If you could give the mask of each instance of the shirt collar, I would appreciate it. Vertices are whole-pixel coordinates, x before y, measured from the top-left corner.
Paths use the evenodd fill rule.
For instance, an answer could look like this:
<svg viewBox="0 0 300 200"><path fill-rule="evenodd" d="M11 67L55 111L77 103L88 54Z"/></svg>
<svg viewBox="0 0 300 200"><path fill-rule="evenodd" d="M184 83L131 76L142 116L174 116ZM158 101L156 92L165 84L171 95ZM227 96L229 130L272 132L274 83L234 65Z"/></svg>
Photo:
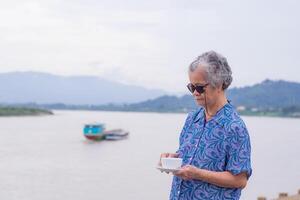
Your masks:
<svg viewBox="0 0 300 200"><path fill-rule="evenodd" d="M198 122L200 119L204 119L204 109L205 108L202 107L198 108L195 114L194 119L194 123Z"/></svg>
<svg viewBox="0 0 300 200"><path fill-rule="evenodd" d="M221 108L217 111L217 113L207 122L213 121L222 126L223 128L224 126L224 115L225 117L228 110L232 110L233 106L228 102ZM205 118L204 109L205 108L201 107L196 111L194 119L194 123L195 123L202 119L203 120Z"/></svg>

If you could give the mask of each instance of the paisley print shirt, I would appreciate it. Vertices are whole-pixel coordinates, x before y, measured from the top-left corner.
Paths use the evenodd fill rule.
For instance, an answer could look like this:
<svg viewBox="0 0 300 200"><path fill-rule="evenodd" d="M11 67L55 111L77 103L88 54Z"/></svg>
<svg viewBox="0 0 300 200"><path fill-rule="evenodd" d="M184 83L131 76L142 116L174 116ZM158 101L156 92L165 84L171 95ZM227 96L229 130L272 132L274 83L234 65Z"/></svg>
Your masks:
<svg viewBox="0 0 300 200"><path fill-rule="evenodd" d="M205 119L204 109L201 107L193 112L189 113L180 136L179 148L177 152L183 160L183 165L192 165L199 168L217 172L228 171L235 175L245 171L249 179L252 172L250 158L251 151L249 134L243 121L239 116L233 106L229 103L228 103L218 111L211 119L206 122ZM241 193L241 188L224 188L199 180L190 180L186 181L178 177L174 176L170 196L170 200L239 200Z"/></svg>

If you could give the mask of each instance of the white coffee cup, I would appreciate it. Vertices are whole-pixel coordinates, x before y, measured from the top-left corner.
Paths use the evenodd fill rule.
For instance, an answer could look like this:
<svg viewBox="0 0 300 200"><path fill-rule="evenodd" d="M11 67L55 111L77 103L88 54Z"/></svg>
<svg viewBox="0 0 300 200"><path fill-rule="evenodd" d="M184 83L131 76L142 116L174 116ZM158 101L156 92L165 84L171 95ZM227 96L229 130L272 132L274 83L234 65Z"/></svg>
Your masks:
<svg viewBox="0 0 300 200"><path fill-rule="evenodd" d="M170 169L177 169L181 167L182 163L182 158L174 158L168 157L164 157L162 158L161 159L161 163L163 168Z"/></svg>

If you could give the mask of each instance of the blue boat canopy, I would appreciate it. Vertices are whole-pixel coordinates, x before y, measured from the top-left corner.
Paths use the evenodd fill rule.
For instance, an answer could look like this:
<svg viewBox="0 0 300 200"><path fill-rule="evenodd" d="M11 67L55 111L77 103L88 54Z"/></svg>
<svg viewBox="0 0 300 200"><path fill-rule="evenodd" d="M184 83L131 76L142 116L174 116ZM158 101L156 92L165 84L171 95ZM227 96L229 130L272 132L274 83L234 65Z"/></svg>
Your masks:
<svg viewBox="0 0 300 200"><path fill-rule="evenodd" d="M105 125L103 124L97 123L99 124L87 124L85 125L83 130L84 134L102 134L105 128Z"/></svg>

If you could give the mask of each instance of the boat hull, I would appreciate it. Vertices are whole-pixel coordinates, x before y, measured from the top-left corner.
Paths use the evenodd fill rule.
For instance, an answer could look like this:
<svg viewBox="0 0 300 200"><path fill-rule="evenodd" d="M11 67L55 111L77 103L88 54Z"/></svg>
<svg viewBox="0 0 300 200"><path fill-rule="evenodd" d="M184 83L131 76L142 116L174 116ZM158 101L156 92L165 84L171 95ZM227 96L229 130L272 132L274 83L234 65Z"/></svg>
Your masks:
<svg viewBox="0 0 300 200"><path fill-rule="evenodd" d="M104 139L104 135L84 135L87 139L92 140L99 141Z"/></svg>
<svg viewBox="0 0 300 200"><path fill-rule="evenodd" d="M129 134L130 133L121 129L114 129L116 130L111 130L105 131L103 132L105 140L119 140L127 138Z"/></svg>

